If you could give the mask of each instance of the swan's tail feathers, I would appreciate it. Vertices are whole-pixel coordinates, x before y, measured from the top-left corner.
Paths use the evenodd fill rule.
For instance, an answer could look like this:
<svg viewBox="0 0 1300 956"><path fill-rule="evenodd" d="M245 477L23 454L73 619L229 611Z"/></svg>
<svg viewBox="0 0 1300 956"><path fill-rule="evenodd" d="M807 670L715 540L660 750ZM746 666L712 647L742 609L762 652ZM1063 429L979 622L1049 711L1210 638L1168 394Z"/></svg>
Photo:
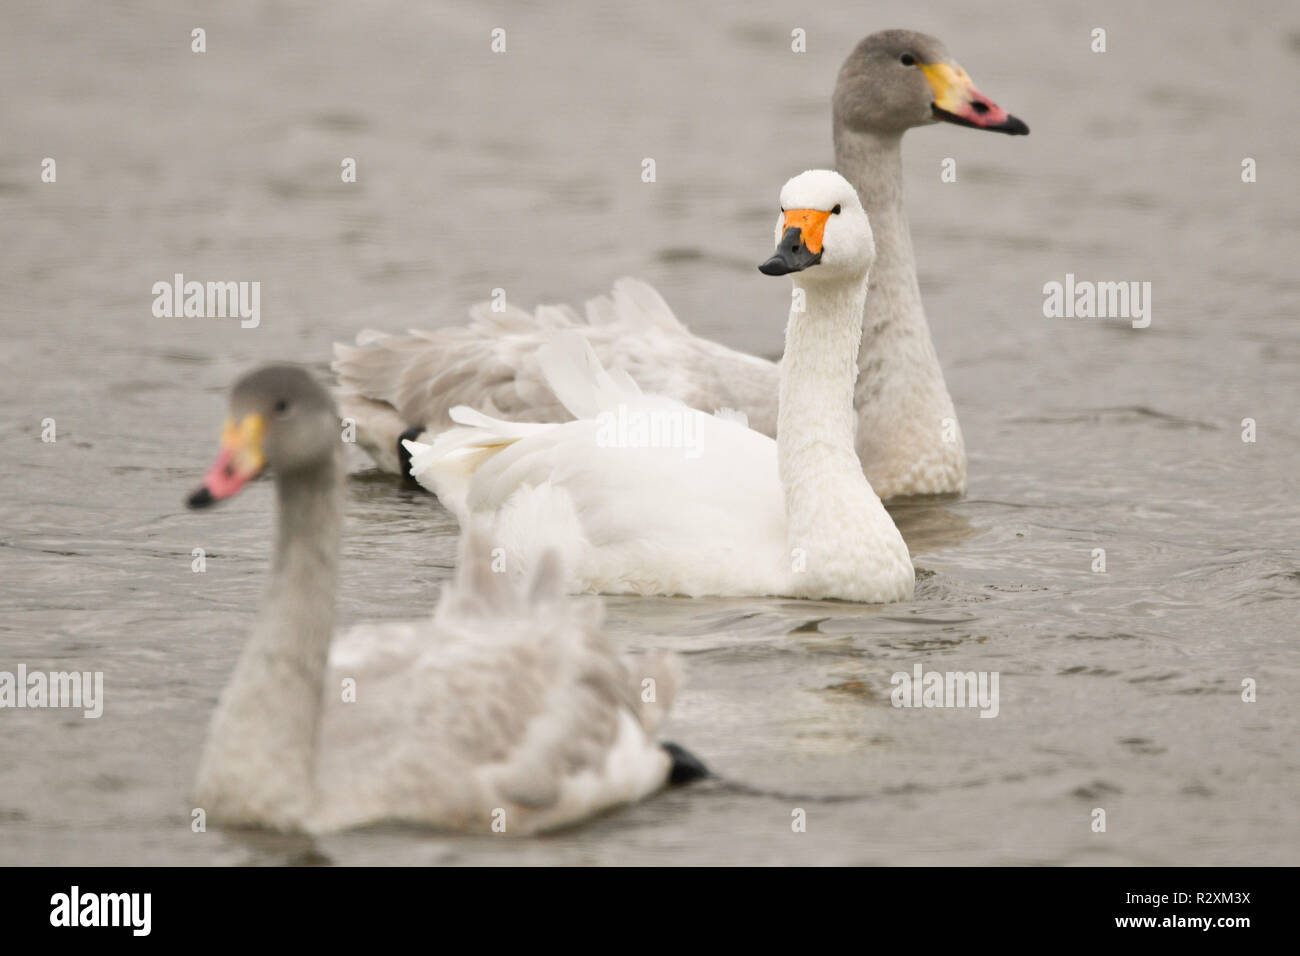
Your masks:
<svg viewBox="0 0 1300 956"><path fill-rule="evenodd" d="M478 430L486 433L485 439L495 443L506 441L516 441L545 431L553 427L553 423L515 422L493 417L466 406L461 405L452 408L449 413L450 418L457 424Z"/></svg>
<svg viewBox="0 0 1300 956"><path fill-rule="evenodd" d="M720 420L737 423L743 427L749 427L748 415L742 410L725 407L714 410L714 417Z"/></svg>
<svg viewBox="0 0 1300 956"><path fill-rule="evenodd" d="M474 304L469 310L471 321L467 329L482 335L534 334L540 331L550 331L582 324L582 320L571 307L564 305L540 306L531 314L517 307L501 301L485 301Z"/></svg>
<svg viewBox="0 0 1300 956"><path fill-rule="evenodd" d="M468 514L467 502L470 482L478 468L513 441L494 443L484 437L481 429L454 428L439 434L432 444L404 438L402 444L409 458L407 473L415 482L435 495L463 523Z"/></svg>
<svg viewBox="0 0 1300 956"><path fill-rule="evenodd" d="M453 427L438 434L431 443L421 440L421 435L404 434L400 441L406 454L405 468L410 477L443 500L444 504L459 515L456 501L463 501L469 480L480 466L500 451L521 439L553 427L549 424L511 422L486 415L464 406L458 406L450 410L451 420L461 427Z"/></svg>
<svg viewBox="0 0 1300 956"><path fill-rule="evenodd" d="M333 346L334 357L331 366L343 391L361 397L395 406L397 385L404 373L410 357L401 337L366 328L358 333L354 344L336 342Z"/></svg>
<svg viewBox="0 0 1300 956"><path fill-rule="evenodd" d="M411 421L400 412L399 395L402 381L411 359L410 340L372 330L364 330L357 335L356 344L333 343L334 359L331 365L338 382L334 392L341 416L354 422L356 444L364 450L382 470L407 476L409 463L401 441L411 437Z"/></svg>
<svg viewBox="0 0 1300 956"><path fill-rule="evenodd" d="M398 461L398 472L405 483L418 484L411 471L412 461L411 446L423 445L427 429L422 425L416 425L408 428L399 435L396 445L396 450Z"/></svg>
<svg viewBox="0 0 1300 956"><path fill-rule="evenodd" d="M622 368L616 368L609 370L610 380L614 383L615 387L633 397L643 395L642 391L640 387L628 372Z"/></svg>
<svg viewBox="0 0 1300 956"><path fill-rule="evenodd" d="M565 329L581 329L585 326L600 326L623 324L632 327L651 327L674 333L689 334L689 330L677 318L661 295L647 282L631 277L622 277L614 282L611 292L594 297L585 303L585 316L580 316L572 307L563 304L538 306L532 314L499 300L480 302L470 308L471 322L467 329L480 335L534 335L539 332L548 334ZM414 335L424 334L432 341L436 335L452 333L451 328L433 333L410 333Z"/></svg>
<svg viewBox="0 0 1300 956"><path fill-rule="evenodd" d="M541 627L543 617L580 622L580 630L598 634L602 614L599 600L581 601L569 598L567 588L569 559L563 541L521 547L511 527L479 515L465 523L459 550L458 567L449 604L456 613L469 616L526 618ZM524 518L548 524L548 513L555 499L544 489L526 489L534 493Z"/></svg>
<svg viewBox="0 0 1300 956"><path fill-rule="evenodd" d="M333 390L341 421L355 430L356 444L366 452L382 470L395 473L402 467L399 458L399 441L408 426L391 405L366 398L344 387L339 387Z"/></svg>
<svg viewBox="0 0 1300 956"><path fill-rule="evenodd" d="M332 366L338 383L336 394L340 405L362 407L358 422L358 442L385 470L396 471L402 465L396 456L397 436L410 425L424 425L434 435L451 425L450 409L464 404L506 418L542 421L563 417L563 411L542 381L533 356L555 331L582 322L572 311L557 307L538 309L538 318L508 306L503 313L486 304L471 310L475 320L467 325L394 335L367 329L358 334L355 344L335 343Z"/></svg>
<svg viewBox="0 0 1300 956"><path fill-rule="evenodd" d="M498 571L498 558L488 528L480 522L472 522L462 535L459 550L457 572L454 583L453 602L460 613L472 617L482 617L515 610L520 603L517 590L512 584L507 575Z"/></svg>
<svg viewBox="0 0 1300 956"><path fill-rule="evenodd" d="M675 743L664 741L661 745L668 754L671 760L671 768L668 779L668 785L673 786L684 785L710 777L711 773L703 762L696 756Z"/></svg>
<svg viewBox="0 0 1300 956"><path fill-rule="evenodd" d="M537 352L559 334L589 335L603 343L652 330L659 334L690 335L657 292L645 282L624 277L615 282L611 292L587 302L585 319L567 305L542 306L530 313L497 299L472 306L468 324L394 334L368 329L359 332L354 343L334 343L332 368L338 381L339 404L363 404L364 412L357 420L358 442L384 470L396 471L403 466L395 453L397 436L409 425L424 424L433 434L450 426L450 409L464 404L505 418L536 421L563 420L564 409L551 392L537 362ZM632 380L621 372L608 376L623 390L636 390ZM571 400L590 406L589 387L568 395Z"/></svg>
<svg viewBox="0 0 1300 956"><path fill-rule="evenodd" d="M616 369L613 373L607 372L584 335L576 330L565 330L556 333L549 342L538 351L538 359L548 386L570 414L579 419L591 419L623 402L634 400L641 395L640 389L627 373Z"/></svg>
<svg viewBox="0 0 1300 956"><path fill-rule="evenodd" d="M615 281L611 294L594 297L586 303L586 317L588 325L597 326L623 324L634 327L650 327L677 334L690 334L688 329L679 321L662 297L651 285L639 279L624 277Z"/></svg>

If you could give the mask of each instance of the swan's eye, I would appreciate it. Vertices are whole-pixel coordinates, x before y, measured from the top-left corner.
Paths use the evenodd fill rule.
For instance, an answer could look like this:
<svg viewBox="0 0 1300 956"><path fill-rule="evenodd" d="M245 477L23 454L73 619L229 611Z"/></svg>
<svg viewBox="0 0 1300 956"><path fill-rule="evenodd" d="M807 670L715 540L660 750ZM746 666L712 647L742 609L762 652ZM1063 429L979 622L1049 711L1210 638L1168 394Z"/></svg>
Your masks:
<svg viewBox="0 0 1300 956"><path fill-rule="evenodd" d="M283 414L287 412L289 408L289 404L287 400L281 399L274 404L274 412L277 414Z"/></svg>
<svg viewBox="0 0 1300 956"><path fill-rule="evenodd" d="M834 214L839 215L841 212L841 204L836 204L831 211L833 215Z"/></svg>
<svg viewBox="0 0 1300 956"><path fill-rule="evenodd" d="M900 58L900 62L905 66L911 66L915 65L915 58L909 53L905 53Z"/></svg>

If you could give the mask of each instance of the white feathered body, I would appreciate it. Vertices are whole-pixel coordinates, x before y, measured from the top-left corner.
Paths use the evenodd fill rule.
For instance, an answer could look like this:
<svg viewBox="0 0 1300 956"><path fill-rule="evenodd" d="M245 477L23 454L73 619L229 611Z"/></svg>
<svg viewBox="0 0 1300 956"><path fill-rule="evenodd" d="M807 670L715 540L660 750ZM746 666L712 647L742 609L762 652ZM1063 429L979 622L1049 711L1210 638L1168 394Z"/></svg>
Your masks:
<svg viewBox="0 0 1300 956"><path fill-rule="evenodd" d="M782 483L776 442L729 415L707 415L670 398L642 393L628 375L606 372L582 335L565 331L539 353L548 386L578 419L552 425L509 423L460 408L452 416L469 426L444 432L431 446L412 442L412 476L441 499L463 524L489 520L492 539L512 567L525 572L531 556L547 545L558 548L571 570L570 590L631 594L828 597L874 602L901 600L911 595L913 572L907 549L883 506L864 482L852 449L823 449L829 459L846 459L857 481L838 482L813 460L803 462L814 476L820 533L792 542L786 491ZM693 436L675 447L646 447L636 442L610 442L613 424L638 420L681 421L677 434Z"/></svg>
<svg viewBox="0 0 1300 956"><path fill-rule="evenodd" d="M547 543L559 549L573 569L570 590L649 595L756 595L789 593L791 562L786 546L786 523L774 441L741 424L702 413L671 400L650 396L627 396L626 414L661 412L693 418L699 456L684 448L602 447L598 420L584 419L546 427L499 450L477 468L467 486L455 483L456 459L424 467L440 453L439 446L413 459L413 473L464 521L489 514L493 522L493 541L520 570Z"/></svg>

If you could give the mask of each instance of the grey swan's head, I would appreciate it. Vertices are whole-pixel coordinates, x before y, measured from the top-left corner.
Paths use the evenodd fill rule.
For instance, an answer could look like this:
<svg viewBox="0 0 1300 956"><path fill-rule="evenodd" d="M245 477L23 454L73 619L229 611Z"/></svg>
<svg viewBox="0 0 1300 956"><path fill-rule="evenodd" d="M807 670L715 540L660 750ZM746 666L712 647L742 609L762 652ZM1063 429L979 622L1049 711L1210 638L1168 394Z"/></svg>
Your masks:
<svg viewBox="0 0 1300 956"><path fill-rule="evenodd" d="M270 365L247 374L234 385L218 458L208 471L202 484L186 501L190 508L202 508L235 494L249 481L268 469L284 481L329 470L341 442L338 414L330 394L303 368L291 365Z"/></svg>
<svg viewBox="0 0 1300 956"><path fill-rule="evenodd" d="M978 91L967 74L938 39L915 31L887 30L872 34L861 41L842 65L832 101L836 128L896 136L913 127L944 122L1014 135L1026 135L1030 128Z"/></svg>

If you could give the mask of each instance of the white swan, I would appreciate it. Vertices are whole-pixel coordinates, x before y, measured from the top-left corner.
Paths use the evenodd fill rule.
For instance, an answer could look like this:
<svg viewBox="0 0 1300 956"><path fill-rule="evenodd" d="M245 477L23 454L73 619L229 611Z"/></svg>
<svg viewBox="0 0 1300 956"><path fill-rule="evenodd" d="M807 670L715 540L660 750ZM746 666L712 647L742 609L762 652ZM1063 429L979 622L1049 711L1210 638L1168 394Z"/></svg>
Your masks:
<svg viewBox="0 0 1300 956"><path fill-rule="evenodd" d="M301 368L274 365L249 374L235 386L221 454L189 504L198 508L233 494L265 465L274 472L279 503L278 532L271 577L260 615L215 712L198 771L196 804L223 823L317 832L386 821L483 832L527 833L560 826L704 772L688 753L652 740L653 729L671 700L674 679L668 662L645 661L633 672L602 641L600 603L564 597L554 554L542 555L525 590L489 567L490 549L482 536L464 535L457 577L428 621L362 625L334 637L335 592L343 501L339 419L328 394ZM654 677L657 703L641 704L641 680Z"/></svg>
<svg viewBox="0 0 1300 956"><path fill-rule="evenodd" d="M777 254L761 268L770 274L794 273L794 289L782 364L776 442L728 416L710 416L671 398L642 393L622 369L607 373L581 334L562 330L539 355L547 383L576 420L558 424L511 423L460 407L451 416L468 427L447 430L431 446L408 440L412 475L455 512L463 527L484 517L492 522L491 540L522 567L544 544L558 546L574 571L569 587L611 593L703 595L780 595L871 602L899 601L912 596L914 572L906 544L864 475L854 450L853 392L867 274L874 255L871 227L851 185L835 172L813 170L791 179L782 190Z"/></svg>
<svg viewBox="0 0 1300 956"><path fill-rule="evenodd" d="M867 301L854 402L857 413L856 450L872 486L882 498L921 494L965 493L967 481L965 446L922 307L902 193L901 140L907 129L943 121L1012 134L1027 134L1028 127L984 97L938 39L910 31L891 30L871 35L859 43L840 71L832 102L836 168L854 185L871 219L879 252ZM588 302L585 321L565 307L542 307L533 315L514 308L496 314L486 305L473 308L471 325L396 336L365 330L353 345L334 346L342 412L358 422L358 441L383 469L402 471L397 440L414 425L434 434L450 426L449 409L461 404L516 421L554 421L564 417L563 407L549 392L536 354L557 328L572 327L584 334L606 367L625 369L648 391L671 396L705 412L725 407L743 410L754 429L776 435L779 373L775 364L690 334L649 285L625 278L614 286L613 295Z"/></svg>

